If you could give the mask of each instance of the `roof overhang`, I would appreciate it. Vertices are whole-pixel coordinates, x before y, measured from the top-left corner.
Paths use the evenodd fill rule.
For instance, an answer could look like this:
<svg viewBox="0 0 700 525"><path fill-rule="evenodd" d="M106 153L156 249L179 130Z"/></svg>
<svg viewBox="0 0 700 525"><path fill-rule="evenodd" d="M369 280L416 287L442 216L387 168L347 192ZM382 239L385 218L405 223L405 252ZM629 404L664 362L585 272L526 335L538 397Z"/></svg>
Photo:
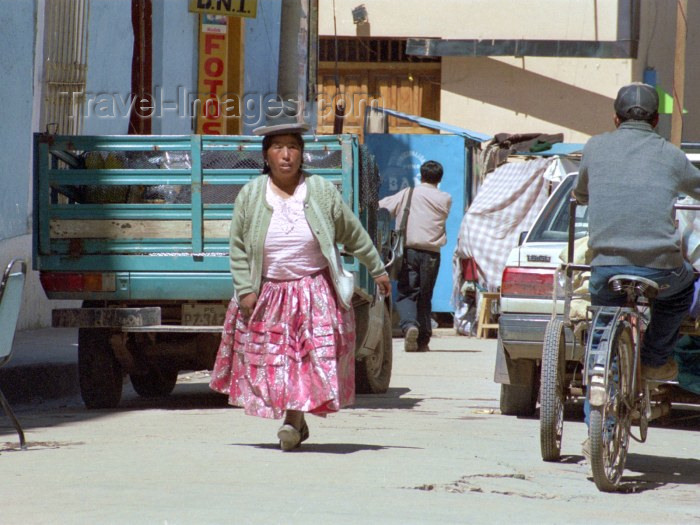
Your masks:
<svg viewBox="0 0 700 525"><path fill-rule="evenodd" d="M378 107L372 107L371 111L378 111L391 116L419 124L421 126L428 128L454 134L460 136L473 143L479 144L492 139L493 137L489 135L448 124L423 117L405 113L390 109Z"/></svg>
<svg viewBox="0 0 700 525"><path fill-rule="evenodd" d="M482 39L469 39L409 38L407 42L406 54L418 56L505 56L520 57L524 56L598 58L637 58L640 32L640 0L617 0L617 33L615 41L578 40ZM543 13L543 22L547 15Z"/></svg>
<svg viewBox="0 0 700 525"><path fill-rule="evenodd" d="M636 58L638 50L638 40L596 41L542 40L460 40L421 38L411 38L407 40L406 55L431 57L440 56L504 56L521 57L525 56L554 57L622 58Z"/></svg>

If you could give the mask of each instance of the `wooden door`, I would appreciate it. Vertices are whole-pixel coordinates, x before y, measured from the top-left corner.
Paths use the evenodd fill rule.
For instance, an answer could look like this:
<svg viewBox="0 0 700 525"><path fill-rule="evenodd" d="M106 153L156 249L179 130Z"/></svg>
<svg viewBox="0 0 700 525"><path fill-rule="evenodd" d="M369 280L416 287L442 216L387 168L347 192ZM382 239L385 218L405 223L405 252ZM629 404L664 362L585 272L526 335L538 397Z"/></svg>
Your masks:
<svg viewBox="0 0 700 525"><path fill-rule="evenodd" d="M340 98L345 101L346 111L343 128L343 132L359 134L362 143L365 108L371 104L390 109L439 121L440 97L440 63L418 64L407 64L343 63L338 70L339 86L336 90L334 68L333 64L323 63L318 75L318 134L332 134L333 128L335 101ZM389 132L394 133L435 133L437 132L406 120L389 117Z"/></svg>

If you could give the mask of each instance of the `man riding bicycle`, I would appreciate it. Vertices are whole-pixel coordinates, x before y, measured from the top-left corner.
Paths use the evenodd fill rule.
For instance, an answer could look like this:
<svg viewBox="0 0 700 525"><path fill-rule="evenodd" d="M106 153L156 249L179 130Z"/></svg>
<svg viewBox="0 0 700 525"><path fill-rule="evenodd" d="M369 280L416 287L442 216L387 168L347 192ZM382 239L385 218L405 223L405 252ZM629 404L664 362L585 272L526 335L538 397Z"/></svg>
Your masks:
<svg viewBox="0 0 700 525"><path fill-rule="evenodd" d="M659 100L655 88L646 84L634 83L621 87L614 102L616 130L592 137L584 148L574 195L579 203L588 205L589 223L589 244L592 254L589 288L593 306L624 306L626 298L608 289L608 279L615 274L637 275L650 279L659 285L659 294L651 303L651 317L644 339L641 353L642 373L646 379L671 380L676 378L678 369L673 353L682 322L688 313L693 297L693 267L683 258L674 215L674 204L681 193L700 200L700 171L692 165L682 151L656 133Z"/></svg>

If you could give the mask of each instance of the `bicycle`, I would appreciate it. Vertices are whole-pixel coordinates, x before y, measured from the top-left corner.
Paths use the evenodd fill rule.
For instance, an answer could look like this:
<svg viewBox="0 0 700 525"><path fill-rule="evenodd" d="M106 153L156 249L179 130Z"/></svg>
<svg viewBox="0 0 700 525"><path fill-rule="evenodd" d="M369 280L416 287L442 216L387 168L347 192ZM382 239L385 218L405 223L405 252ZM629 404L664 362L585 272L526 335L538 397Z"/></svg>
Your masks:
<svg viewBox="0 0 700 525"><path fill-rule="evenodd" d="M646 440L649 421L670 413L670 402L652 397L652 385L675 382L642 380L640 355L642 339L648 322L648 306L658 293L659 287L654 281L633 275L615 275L609 279L608 286L615 291L627 296L627 307L591 307L593 314L586 352L585 381L587 388L587 400L590 405L588 438L590 446L590 461L593 478L599 490L608 492L617 491L624 469L630 438L642 443ZM632 422L639 426L639 432L636 436L632 431Z"/></svg>
<svg viewBox="0 0 700 525"><path fill-rule="evenodd" d="M553 315L546 328L541 369L540 412L540 441L542 458L546 461L560 460L565 404L571 398L584 397L590 407L588 434L591 469L596 486L600 491L610 492L619 490L630 439L643 443L646 439L650 421L669 414L671 406L671 396L657 387L663 384L678 384L678 381L651 381L642 379L640 358L641 344L649 319L649 304L659 292L659 286L654 281L635 275L614 275L607 281L610 289L626 297L626 306L588 306L584 317L572 317L572 301L583 296L574 293L574 277L591 269L589 265L574 263L574 224L576 202L572 199L570 206L568 257L554 279L563 283L564 312L558 312L557 301L560 295L555 286ZM638 426L637 433L631 429Z"/></svg>

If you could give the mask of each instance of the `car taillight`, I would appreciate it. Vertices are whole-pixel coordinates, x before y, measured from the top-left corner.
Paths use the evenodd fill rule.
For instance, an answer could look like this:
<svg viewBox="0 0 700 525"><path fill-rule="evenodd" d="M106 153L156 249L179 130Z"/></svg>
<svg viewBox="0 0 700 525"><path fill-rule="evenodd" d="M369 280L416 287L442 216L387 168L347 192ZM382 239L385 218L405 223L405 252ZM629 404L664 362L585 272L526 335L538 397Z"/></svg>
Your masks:
<svg viewBox="0 0 700 525"><path fill-rule="evenodd" d="M114 273L80 273L58 272L40 272L40 279L42 286L46 292L112 292L116 290L116 277Z"/></svg>
<svg viewBox="0 0 700 525"><path fill-rule="evenodd" d="M502 275L501 295L506 296L551 297L553 292L554 276L554 269L550 268L530 268L506 267Z"/></svg>

